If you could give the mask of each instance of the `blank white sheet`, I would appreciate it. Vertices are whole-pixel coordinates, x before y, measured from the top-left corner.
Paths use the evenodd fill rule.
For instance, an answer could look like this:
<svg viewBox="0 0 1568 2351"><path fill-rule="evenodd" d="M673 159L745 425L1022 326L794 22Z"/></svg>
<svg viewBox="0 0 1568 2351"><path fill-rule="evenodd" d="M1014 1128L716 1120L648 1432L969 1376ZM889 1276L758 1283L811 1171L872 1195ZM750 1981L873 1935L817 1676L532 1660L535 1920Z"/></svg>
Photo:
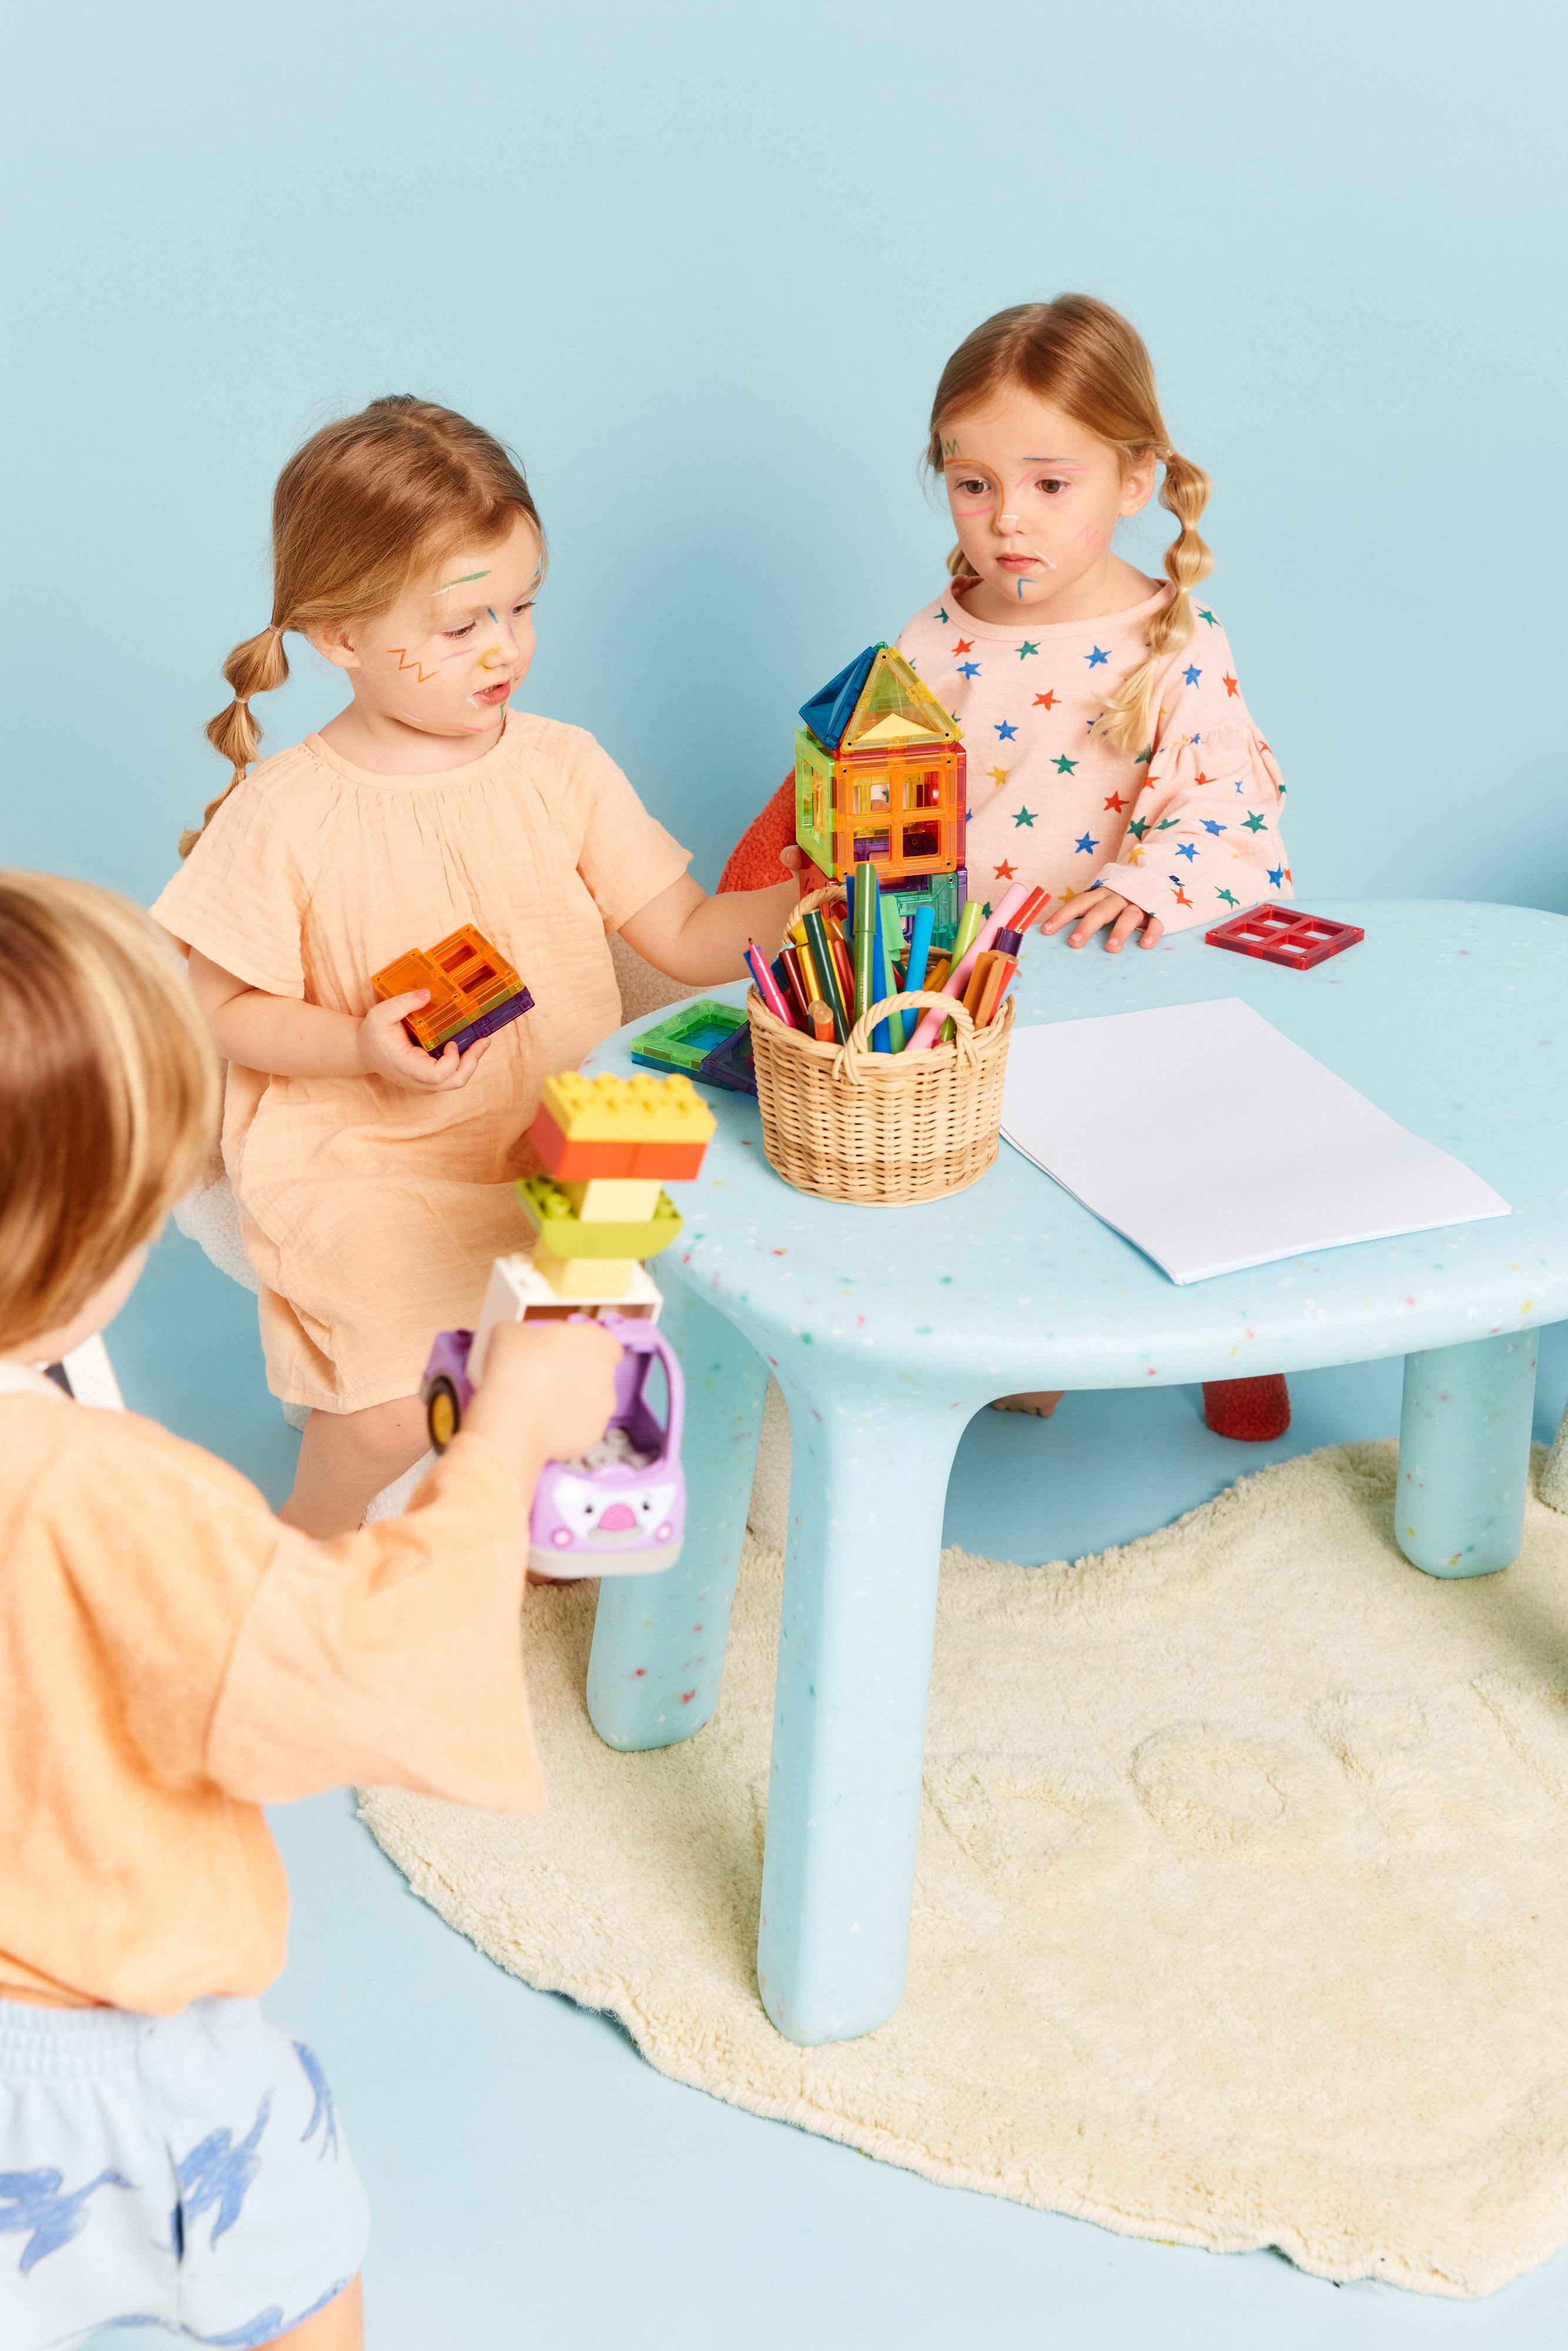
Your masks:
<svg viewBox="0 0 1568 2351"><path fill-rule="evenodd" d="M1003 1137L1182 1284L1314 1250L1511 1214L1510 1205L1460 1161L1406 1130L1238 998L1014 1029L1001 1117Z"/></svg>

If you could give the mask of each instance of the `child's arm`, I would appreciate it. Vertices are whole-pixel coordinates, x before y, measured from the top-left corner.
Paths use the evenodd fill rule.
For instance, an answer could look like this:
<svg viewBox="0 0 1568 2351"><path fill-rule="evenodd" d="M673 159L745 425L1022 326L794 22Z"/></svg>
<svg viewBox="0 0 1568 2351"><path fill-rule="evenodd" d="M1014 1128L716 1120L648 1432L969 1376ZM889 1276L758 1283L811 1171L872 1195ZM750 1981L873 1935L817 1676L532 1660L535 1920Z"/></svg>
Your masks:
<svg viewBox="0 0 1568 2351"><path fill-rule="evenodd" d="M800 849L789 846L780 855L794 870L791 878L768 888L708 896L688 873L681 877L621 925L621 935L637 954L670 977L691 984L716 984L746 977L744 956L748 939L756 939L770 956L800 896L821 884L822 878Z"/></svg>
<svg viewBox="0 0 1568 2351"><path fill-rule="evenodd" d="M491 1040L483 1038L460 1054L451 1041L437 1061L414 1043L402 1025L403 1018L427 1000L428 991L413 991L376 1004L362 1019L297 999L273 996L246 982L193 948L188 958L192 986L225 1057L245 1068L270 1075L313 1077L381 1076L407 1090L428 1092L455 1090L466 1084Z"/></svg>
<svg viewBox="0 0 1568 2351"><path fill-rule="evenodd" d="M1096 928L1110 924L1105 944L1113 952L1142 927L1142 945L1150 947L1164 931L1218 922L1262 901L1291 896L1291 873L1278 828L1285 792L1276 761L1246 709L1223 631L1211 614L1200 608L1202 626L1189 645L1172 657L1161 691L1144 780L1133 789L1134 811L1114 862L1102 867L1094 888L1055 909L1040 927L1048 933L1073 924L1069 944L1080 947Z"/></svg>
<svg viewBox="0 0 1568 2351"><path fill-rule="evenodd" d="M545 1460L580 1454L601 1435L613 1408L618 1344L596 1322L503 1324L491 1335L483 1383L454 1439L402 1516L327 1543L275 1524L270 1561L231 1656L208 1739L207 1770L232 1796L256 1802L282 1802L347 1783L394 1785L502 1811L538 1809L544 1793L528 1728L521 1621L530 1499Z"/></svg>

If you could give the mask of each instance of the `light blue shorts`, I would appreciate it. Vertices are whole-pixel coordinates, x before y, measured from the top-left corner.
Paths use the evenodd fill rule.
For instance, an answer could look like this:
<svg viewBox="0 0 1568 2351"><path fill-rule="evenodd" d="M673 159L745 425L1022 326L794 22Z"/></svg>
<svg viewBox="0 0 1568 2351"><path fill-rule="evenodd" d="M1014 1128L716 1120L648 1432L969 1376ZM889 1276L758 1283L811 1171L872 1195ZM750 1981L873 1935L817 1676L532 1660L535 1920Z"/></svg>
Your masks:
<svg viewBox="0 0 1568 2351"><path fill-rule="evenodd" d="M165 2019L111 2010L65 2011L0 2000L0 2343L6 2351L57 2351L110 2326L155 2323L196 2342L253 2351L334 2299L361 2268L370 2228L367 2199L340 2135L330 2091L314 2053L266 2022L255 2000L206 1998Z"/></svg>

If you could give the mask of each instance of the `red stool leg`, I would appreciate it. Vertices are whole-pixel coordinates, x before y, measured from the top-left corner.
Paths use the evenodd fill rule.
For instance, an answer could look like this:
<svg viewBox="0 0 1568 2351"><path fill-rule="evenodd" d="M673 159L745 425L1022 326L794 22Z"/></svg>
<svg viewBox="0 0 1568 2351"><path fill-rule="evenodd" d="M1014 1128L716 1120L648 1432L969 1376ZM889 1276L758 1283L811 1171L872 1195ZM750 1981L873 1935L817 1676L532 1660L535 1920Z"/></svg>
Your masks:
<svg viewBox="0 0 1568 2351"><path fill-rule="evenodd" d="M1291 1422L1287 1381L1282 1374L1235 1380L1203 1383L1205 1416L1210 1428L1219 1435L1242 1441L1269 1442L1285 1434Z"/></svg>

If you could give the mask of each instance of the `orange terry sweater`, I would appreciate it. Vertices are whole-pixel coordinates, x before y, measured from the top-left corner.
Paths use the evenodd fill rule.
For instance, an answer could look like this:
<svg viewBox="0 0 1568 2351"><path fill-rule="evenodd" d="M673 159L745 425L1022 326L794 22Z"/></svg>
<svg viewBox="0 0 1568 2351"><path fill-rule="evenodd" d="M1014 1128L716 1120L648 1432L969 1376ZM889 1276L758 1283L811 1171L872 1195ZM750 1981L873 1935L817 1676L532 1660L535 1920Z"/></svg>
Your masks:
<svg viewBox="0 0 1568 2351"><path fill-rule="evenodd" d="M519 1628L528 1535L518 1498L501 1462L478 1437L460 1436L424 1481L406 1515L325 1544L283 1526L239 1472L142 1418L75 1405L40 1374L0 1364L0 1997L170 2013L203 1994L257 1995L284 1965L287 1882L259 1807L355 1782L386 1783L499 1811L538 1810L544 1792L528 1717Z"/></svg>

